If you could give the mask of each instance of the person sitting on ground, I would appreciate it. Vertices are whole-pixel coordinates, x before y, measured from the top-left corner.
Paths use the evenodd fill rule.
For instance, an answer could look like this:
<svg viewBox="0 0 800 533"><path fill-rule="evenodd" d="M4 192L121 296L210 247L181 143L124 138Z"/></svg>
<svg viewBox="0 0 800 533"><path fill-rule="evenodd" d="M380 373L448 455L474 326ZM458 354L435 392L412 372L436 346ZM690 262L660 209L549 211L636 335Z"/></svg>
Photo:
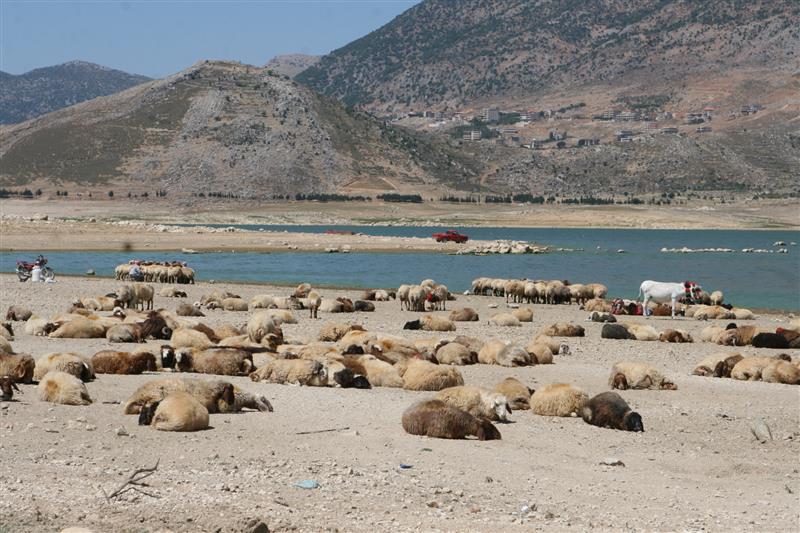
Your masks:
<svg viewBox="0 0 800 533"><path fill-rule="evenodd" d="M129 275L132 281L144 281L144 276L138 263L134 263L129 272Z"/></svg>

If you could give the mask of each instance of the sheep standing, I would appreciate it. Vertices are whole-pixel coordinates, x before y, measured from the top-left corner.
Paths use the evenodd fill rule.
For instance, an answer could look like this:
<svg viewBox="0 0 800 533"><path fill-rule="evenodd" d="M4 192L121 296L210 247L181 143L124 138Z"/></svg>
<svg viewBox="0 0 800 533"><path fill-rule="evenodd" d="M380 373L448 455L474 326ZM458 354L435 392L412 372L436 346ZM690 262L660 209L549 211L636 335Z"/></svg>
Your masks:
<svg viewBox="0 0 800 533"><path fill-rule="evenodd" d="M632 411L629 406L621 396L614 392L604 392L590 399L582 410L581 414L584 421L594 426L637 432L644 432L642 419L638 413Z"/></svg>
<svg viewBox="0 0 800 533"><path fill-rule="evenodd" d="M507 398L503 394L476 387L456 386L443 389L438 392L435 398L451 406L467 412L473 416L493 421L507 421L511 411Z"/></svg>
<svg viewBox="0 0 800 533"><path fill-rule="evenodd" d="M535 414L543 416L553 416L566 417L574 414L581 413L583 408L588 400L588 395L582 390L569 384L558 383L548 385L538 390L531 396L530 403L531 409Z"/></svg>
<svg viewBox="0 0 800 533"><path fill-rule="evenodd" d="M724 377L730 377L731 369L744 357L737 353L732 354L723 352L712 354L706 357L697 365L693 371L693 375L703 376Z"/></svg>
<svg viewBox="0 0 800 533"><path fill-rule="evenodd" d="M309 317L314 319L318 318L318 312L320 305L321 307L322 300L321 296L315 291L310 291L307 296L309 312L310 313Z"/></svg>
<svg viewBox="0 0 800 533"><path fill-rule="evenodd" d="M462 410L450 406L439 400L426 400L413 405L402 414L402 427L409 434L448 439L462 439L471 435L477 436L478 440L500 440L501 436L498 430L490 421L479 419Z"/></svg>
<svg viewBox="0 0 800 533"><path fill-rule="evenodd" d="M143 407L140 412L138 425L151 425L155 430L184 432L201 430L209 428L209 413L205 406L189 393L177 391L169 394L163 400L154 402Z"/></svg>
<svg viewBox="0 0 800 533"><path fill-rule="evenodd" d="M84 383L73 375L58 371L50 371L40 381L38 387L39 399L42 401L66 405L87 405L93 403Z"/></svg>

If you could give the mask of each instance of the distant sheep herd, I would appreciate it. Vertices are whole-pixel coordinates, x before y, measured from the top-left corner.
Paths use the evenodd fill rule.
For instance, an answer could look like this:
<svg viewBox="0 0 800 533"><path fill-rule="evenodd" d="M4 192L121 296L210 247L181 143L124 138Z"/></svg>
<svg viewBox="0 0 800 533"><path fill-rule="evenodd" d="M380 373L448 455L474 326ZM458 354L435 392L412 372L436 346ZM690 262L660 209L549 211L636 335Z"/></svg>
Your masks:
<svg viewBox="0 0 800 533"><path fill-rule="evenodd" d="M164 431L194 431L209 428L209 414L254 410L270 413L274 408L265 396L244 391L222 378L210 381L181 375L187 373L221 376L248 376L254 382L365 389L388 387L437 393L409 407L400 418L403 429L410 434L452 439L473 436L485 441L502 438L494 423L506 421L513 410L529 410L540 416L577 416L595 426L631 431L644 431L644 420L614 390L638 389L677 390L675 383L658 369L646 363L623 361L614 364L608 375L609 390L592 397L572 384L553 383L534 390L511 376L488 388L467 384L458 366L480 364L513 367L555 363L556 356L571 353L566 339L587 335L583 325L557 322L543 328L524 346L501 338L504 329L532 322L535 310L518 304L579 304L588 313L587 320L602 323L600 339L680 343L696 342L692 336L680 329L657 330L650 324L617 321L616 316L628 314L630 302L607 302L607 288L600 283L572 284L565 281L538 281L479 278L472 283L472 294L505 297L510 310L489 316L488 323L498 329L498 337L482 339L460 335L415 339L368 331L358 324L324 323L315 341L301 343L285 338L282 326L298 322L294 311L307 310L312 319L323 313L373 312L376 305L398 299L400 309L425 313L403 325L404 330L456 333L458 323L480 321L477 311L467 307L452 308L447 315L431 313L446 310L447 303L457 299L446 286L429 279L393 290L367 289L360 299L324 298L306 282L285 297L259 293L248 300L223 290L214 290L193 303L179 303L174 311L153 308L155 289L146 283L123 284L110 294L75 298L66 312L46 319L19 305L11 305L0 330L0 387L3 401L11 401L20 384L36 383L41 401L70 405L89 405L93 400L85 384L104 374L171 373L141 385L124 404L123 413L139 415L139 423ZM692 370L693 375L800 385L800 364L786 354L744 357L740 354L720 353L707 356ZM23 334L55 338L104 338L111 344L137 344L153 338L163 342L159 351L134 346L128 351L105 349L90 356L72 352L56 352L37 357L13 352L14 322L24 322ZM800 348L800 321L796 319L783 328L770 331L747 325L708 325L697 340L728 346L748 346L778 349ZM752 311L723 305L722 293L712 293L707 304L681 306L681 313L700 319L746 320L754 318ZM177 283L194 277L184 266L146 265L151 280ZM242 324L211 327L202 321L208 309L249 314ZM161 297L186 297L186 293L171 286L158 291ZM117 270L119 280L125 279L123 264ZM655 314L663 304L652 303Z"/></svg>

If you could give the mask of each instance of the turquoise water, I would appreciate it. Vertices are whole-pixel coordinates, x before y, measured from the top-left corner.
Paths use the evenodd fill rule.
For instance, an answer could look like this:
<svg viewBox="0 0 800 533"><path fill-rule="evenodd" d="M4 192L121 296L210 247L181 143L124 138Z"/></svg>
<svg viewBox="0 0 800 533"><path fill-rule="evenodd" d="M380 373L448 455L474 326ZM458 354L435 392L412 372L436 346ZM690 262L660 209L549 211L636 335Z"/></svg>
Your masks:
<svg viewBox="0 0 800 533"><path fill-rule="evenodd" d="M290 284L306 281L319 286L363 287L390 287L431 277L460 292L468 288L475 277L566 279L575 282L600 282L608 285L610 295L635 298L642 279L672 281L695 280L708 290L721 289L732 304L754 308L800 310L800 246L788 246L789 254L706 253L690 254L661 253L659 249L687 246L693 248L719 247L776 249L772 245L774 241L800 242L800 232L761 231L563 229L500 228L452 228L462 230L475 239L505 238L539 242L558 247L581 248L585 251L529 255L464 256L422 253L362 253L340 254L306 253L222 253L187 255L176 252L134 252L135 257L154 260L182 259L196 269L200 280L237 281ZM52 267L60 274L83 274L91 267L100 275L111 276L116 265L132 258L131 252L52 252L46 254ZM426 237L435 231L451 228L327 226L252 226L272 230L321 232L327 229L347 229L370 234ZM16 260L34 258L38 252L0 253L0 271L13 272ZM620 247L628 253L615 253Z"/></svg>

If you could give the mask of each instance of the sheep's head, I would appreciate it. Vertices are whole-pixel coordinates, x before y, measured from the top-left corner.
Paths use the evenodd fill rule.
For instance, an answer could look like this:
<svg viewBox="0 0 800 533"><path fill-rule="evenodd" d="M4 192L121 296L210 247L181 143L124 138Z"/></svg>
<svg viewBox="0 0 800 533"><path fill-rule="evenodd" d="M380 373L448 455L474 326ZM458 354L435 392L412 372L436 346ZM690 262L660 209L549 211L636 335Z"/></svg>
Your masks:
<svg viewBox="0 0 800 533"><path fill-rule="evenodd" d="M233 412L236 410L235 399L235 390L233 385L227 382L223 387L217 402L219 412L224 413L229 412Z"/></svg>
<svg viewBox="0 0 800 533"><path fill-rule="evenodd" d="M80 378L83 382L87 382L96 378L92 369L86 362L82 363L81 374Z"/></svg>
<svg viewBox="0 0 800 533"><path fill-rule="evenodd" d="M6 321L1 324L1 325L13 338L14 333L13 331L13 327L11 322Z"/></svg>
<svg viewBox="0 0 800 533"><path fill-rule="evenodd" d="M0 377L0 401L11 401L13 397L14 390L21 392L17 386L14 381L11 377L7 375Z"/></svg>
<svg viewBox="0 0 800 533"><path fill-rule="evenodd" d="M479 440L501 440L501 435L499 431L492 423L487 420L480 419L479 422L479 426L477 432L477 436Z"/></svg>
<svg viewBox="0 0 800 533"><path fill-rule="evenodd" d="M177 370L181 372L187 372L191 371L192 367L192 354L190 348L180 348L175 353L175 361Z"/></svg>
<svg viewBox="0 0 800 533"><path fill-rule="evenodd" d="M403 329L406 330L417 330L421 329L422 325L420 320L418 318L417 320L409 321L404 324Z"/></svg>
<svg viewBox="0 0 800 533"><path fill-rule="evenodd" d="M669 381L664 380L666 381L661 382L660 389L665 390L677 390L677 385Z"/></svg>
<svg viewBox="0 0 800 533"><path fill-rule="evenodd" d="M612 389L627 390L628 386L627 379L624 373L619 372L614 375L612 382Z"/></svg>
<svg viewBox="0 0 800 533"><path fill-rule="evenodd" d="M500 421L507 421L509 416L512 412L511 408L505 395L499 394L492 394L490 399L492 406L492 410Z"/></svg>
<svg viewBox="0 0 800 533"><path fill-rule="evenodd" d="M372 388L370 383L366 377L362 375L356 375L353 380L353 388L360 389L370 389Z"/></svg>
<svg viewBox="0 0 800 533"><path fill-rule="evenodd" d="M630 411L625 414L623 420L624 426L627 431L640 432L644 432L643 422L641 416L636 412Z"/></svg>
<svg viewBox="0 0 800 533"><path fill-rule="evenodd" d="M174 369L176 365L176 357L174 349L168 345L161 345L161 358L162 368L167 368Z"/></svg>
<svg viewBox="0 0 800 533"><path fill-rule="evenodd" d="M160 402L156 401L145 405L141 407L138 420L138 425L149 425L151 424L156 410Z"/></svg>

